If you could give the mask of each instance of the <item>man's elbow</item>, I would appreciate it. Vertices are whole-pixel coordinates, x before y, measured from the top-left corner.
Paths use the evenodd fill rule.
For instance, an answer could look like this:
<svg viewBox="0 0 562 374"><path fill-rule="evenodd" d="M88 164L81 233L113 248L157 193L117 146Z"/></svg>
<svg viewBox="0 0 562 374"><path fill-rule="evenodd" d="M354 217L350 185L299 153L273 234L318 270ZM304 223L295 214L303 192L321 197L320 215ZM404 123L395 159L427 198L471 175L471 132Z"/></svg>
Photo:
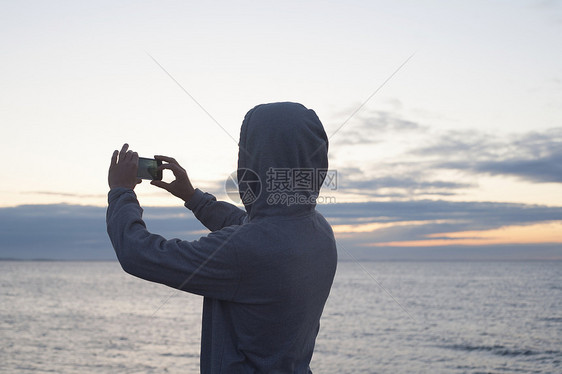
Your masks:
<svg viewBox="0 0 562 374"><path fill-rule="evenodd" d="M133 256L131 256L129 251L123 249L116 246L114 246L115 251L117 256L117 258L123 270L127 273L133 275L135 275L135 260Z"/></svg>

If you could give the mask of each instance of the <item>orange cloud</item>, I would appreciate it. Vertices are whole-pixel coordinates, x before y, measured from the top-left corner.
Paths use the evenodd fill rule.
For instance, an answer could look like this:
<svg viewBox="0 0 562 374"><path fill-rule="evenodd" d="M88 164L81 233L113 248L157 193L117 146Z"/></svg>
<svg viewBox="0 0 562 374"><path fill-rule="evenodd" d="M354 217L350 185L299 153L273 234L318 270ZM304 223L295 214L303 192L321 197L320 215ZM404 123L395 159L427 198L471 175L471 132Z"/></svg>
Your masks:
<svg viewBox="0 0 562 374"><path fill-rule="evenodd" d="M451 220L418 220L416 221L410 221L388 222L378 222L362 224L346 225L332 225L332 228L335 234L345 234L372 232L381 229L392 227L407 226L414 226L432 224L436 223L439 224L444 223L451 222Z"/></svg>
<svg viewBox="0 0 562 374"><path fill-rule="evenodd" d="M503 244L531 244L562 243L562 221L544 223L522 226L509 226L497 229L481 231L468 231L449 233L439 233L427 235L428 240L399 241L367 244L371 246L420 247L457 245L480 245Z"/></svg>
<svg viewBox="0 0 562 374"><path fill-rule="evenodd" d="M370 232L389 227L409 225L420 225L428 222L422 221L403 221L401 222L397 222L381 223L379 222L363 224L347 225L332 225L333 233L353 233Z"/></svg>

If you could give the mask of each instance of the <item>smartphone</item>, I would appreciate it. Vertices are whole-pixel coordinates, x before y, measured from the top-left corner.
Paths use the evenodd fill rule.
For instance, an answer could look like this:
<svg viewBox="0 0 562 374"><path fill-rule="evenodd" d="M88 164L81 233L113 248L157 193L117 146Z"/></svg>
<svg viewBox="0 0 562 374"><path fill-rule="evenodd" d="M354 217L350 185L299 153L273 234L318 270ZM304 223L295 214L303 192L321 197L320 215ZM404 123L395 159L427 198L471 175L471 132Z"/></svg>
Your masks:
<svg viewBox="0 0 562 374"><path fill-rule="evenodd" d="M162 180L162 171L157 169L162 163L162 161L154 159L139 157L138 166L137 177L142 179L157 180Z"/></svg>

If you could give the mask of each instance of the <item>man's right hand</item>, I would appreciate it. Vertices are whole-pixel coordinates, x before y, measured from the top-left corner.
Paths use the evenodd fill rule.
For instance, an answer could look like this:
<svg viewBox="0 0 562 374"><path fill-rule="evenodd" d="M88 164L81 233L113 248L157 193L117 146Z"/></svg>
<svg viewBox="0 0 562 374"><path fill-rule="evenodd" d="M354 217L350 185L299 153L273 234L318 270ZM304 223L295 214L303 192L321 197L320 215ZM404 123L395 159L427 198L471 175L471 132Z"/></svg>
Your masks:
<svg viewBox="0 0 562 374"><path fill-rule="evenodd" d="M167 156L156 155L154 159L166 162L159 167L159 170L167 169L172 171L175 177L175 180L169 183L156 180L151 181L151 184L166 190L167 191L186 202L190 200L195 191L188 177L186 170L181 167L175 159Z"/></svg>

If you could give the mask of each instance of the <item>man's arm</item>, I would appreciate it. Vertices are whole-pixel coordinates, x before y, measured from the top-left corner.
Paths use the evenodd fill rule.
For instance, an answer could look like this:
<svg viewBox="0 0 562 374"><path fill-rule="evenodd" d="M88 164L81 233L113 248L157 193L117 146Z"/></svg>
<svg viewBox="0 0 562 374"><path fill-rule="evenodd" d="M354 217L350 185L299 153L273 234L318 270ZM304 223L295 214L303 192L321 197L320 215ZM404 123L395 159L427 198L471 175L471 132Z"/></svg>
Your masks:
<svg viewBox="0 0 562 374"><path fill-rule="evenodd" d="M211 194L200 191L202 190L196 189L191 199L184 204L184 205L193 212L196 218L206 227L212 231L216 231L228 226L243 224L247 217L247 212L232 204L222 201L217 201L215 197Z"/></svg>
<svg viewBox="0 0 562 374"><path fill-rule="evenodd" d="M133 190L140 181L136 178L138 159L138 154L128 150L128 145L124 144L120 152L116 151L112 155L108 178L110 188L106 220L108 233L118 258L124 270L133 275L151 281L160 283L194 293L221 299L229 299L233 296L239 280L239 273L235 250L228 247L236 230L224 230L209 235L193 242L184 241L177 239L167 240L161 236L148 232L142 217L142 210Z"/></svg>
<svg viewBox="0 0 562 374"><path fill-rule="evenodd" d="M234 297L240 278L240 270L236 255L236 250L231 247L233 236L237 234L235 229L217 232L192 242L175 239L167 240L163 237L149 232L142 218L143 211L138 202L134 191L128 188L118 187L111 189L108 196L109 204L106 217L107 231L121 266L127 273L146 280L163 284L192 293L224 300L229 300Z"/></svg>
<svg viewBox="0 0 562 374"><path fill-rule="evenodd" d="M212 195L193 188L186 171L174 158L158 155L157 154L156 159L166 162L159 167L160 170L167 169L171 170L175 176L175 180L170 183L155 180L150 183L164 189L184 201L184 205L193 212L197 219L206 227L212 231L216 231L228 226L239 225L243 223L247 215L245 211L230 203L219 201Z"/></svg>

